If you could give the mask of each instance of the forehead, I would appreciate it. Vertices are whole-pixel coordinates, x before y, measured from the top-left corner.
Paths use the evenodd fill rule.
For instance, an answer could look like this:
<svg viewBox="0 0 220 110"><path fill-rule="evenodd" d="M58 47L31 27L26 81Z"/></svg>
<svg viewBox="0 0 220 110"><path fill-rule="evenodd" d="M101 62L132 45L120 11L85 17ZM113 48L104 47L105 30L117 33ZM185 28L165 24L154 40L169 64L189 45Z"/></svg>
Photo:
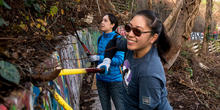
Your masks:
<svg viewBox="0 0 220 110"><path fill-rule="evenodd" d="M138 27L147 28L147 24L148 20L143 16L139 15L135 15L137 16L134 16L130 22L130 24L134 27Z"/></svg>
<svg viewBox="0 0 220 110"><path fill-rule="evenodd" d="M105 19L109 20L109 16L107 15L106 15L102 18Z"/></svg>

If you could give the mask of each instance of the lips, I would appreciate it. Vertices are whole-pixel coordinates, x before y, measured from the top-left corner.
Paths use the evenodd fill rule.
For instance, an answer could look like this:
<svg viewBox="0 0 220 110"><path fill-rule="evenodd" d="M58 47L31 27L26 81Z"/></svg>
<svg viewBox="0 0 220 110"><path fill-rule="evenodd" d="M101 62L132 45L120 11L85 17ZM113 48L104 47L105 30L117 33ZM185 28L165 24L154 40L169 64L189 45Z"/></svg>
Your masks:
<svg viewBox="0 0 220 110"><path fill-rule="evenodd" d="M130 45L136 43L138 41L130 40L127 39L127 44Z"/></svg>
<svg viewBox="0 0 220 110"><path fill-rule="evenodd" d="M100 25L100 27L104 27L104 25Z"/></svg>

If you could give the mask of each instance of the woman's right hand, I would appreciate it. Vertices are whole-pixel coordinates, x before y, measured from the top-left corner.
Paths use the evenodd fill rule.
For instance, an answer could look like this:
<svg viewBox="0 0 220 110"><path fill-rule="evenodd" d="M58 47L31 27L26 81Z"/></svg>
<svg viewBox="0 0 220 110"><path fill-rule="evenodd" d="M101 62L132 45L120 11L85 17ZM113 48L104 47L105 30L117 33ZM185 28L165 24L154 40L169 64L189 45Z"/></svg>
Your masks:
<svg viewBox="0 0 220 110"><path fill-rule="evenodd" d="M103 74L107 75L108 71L109 68L111 63L111 59L109 58L105 58L102 63L100 63L97 67L97 68L104 69L105 70Z"/></svg>

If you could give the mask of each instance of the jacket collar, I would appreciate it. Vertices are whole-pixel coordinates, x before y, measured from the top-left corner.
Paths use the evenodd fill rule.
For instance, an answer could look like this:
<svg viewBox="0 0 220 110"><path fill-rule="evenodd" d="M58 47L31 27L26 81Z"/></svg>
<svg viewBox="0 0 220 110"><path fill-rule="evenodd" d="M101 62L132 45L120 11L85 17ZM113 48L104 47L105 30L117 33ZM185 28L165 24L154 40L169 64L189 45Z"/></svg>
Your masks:
<svg viewBox="0 0 220 110"><path fill-rule="evenodd" d="M113 31L109 33L104 33L103 31L103 36L106 37L115 35L115 31Z"/></svg>

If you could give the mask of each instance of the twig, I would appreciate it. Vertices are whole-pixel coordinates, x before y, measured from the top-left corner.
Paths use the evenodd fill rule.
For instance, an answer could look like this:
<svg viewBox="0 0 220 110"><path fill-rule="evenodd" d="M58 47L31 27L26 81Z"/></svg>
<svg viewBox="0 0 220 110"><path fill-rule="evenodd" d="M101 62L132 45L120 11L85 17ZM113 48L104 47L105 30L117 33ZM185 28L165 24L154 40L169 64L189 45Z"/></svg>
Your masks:
<svg viewBox="0 0 220 110"><path fill-rule="evenodd" d="M0 38L0 40L18 40L15 38Z"/></svg>
<svg viewBox="0 0 220 110"><path fill-rule="evenodd" d="M53 23L49 26L48 27L47 29L50 29L57 21L57 20L60 16L59 14L55 19Z"/></svg>
<svg viewBox="0 0 220 110"><path fill-rule="evenodd" d="M31 15L29 8L28 11L30 17L33 23L34 22L35 24L35 22L32 16Z"/></svg>
<svg viewBox="0 0 220 110"><path fill-rule="evenodd" d="M206 95L208 94L207 91L201 90L203 89L196 88L193 84L191 85L186 83L184 80L180 79L180 81L178 81L178 83L187 87L198 92L203 94Z"/></svg>
<svg viewBox="0 0 220 110"><path fill-rule="evenodd" d="M177 8L176 3L175 4L174 0L172 0L173 3L176 8Z"/></svg>
<svg viewBox="0 0 220 110"><path fill-rule="evenodd" d="M205 105L199 98L195 90L194 93L195 94L198 101L203 105Z"/></svg>
<svg viewBox="0 0 220 110"><path fill-rule="evenodd" d="M99 4L99 0L96 0L96 1L98 8L100 16L102 15L101 12Z"/></svg>
<svg viewBox="0 0 220 110"><path fill-rule="evenodd" d="M132 14L134 5L134 0L132 0L131 9L130 11Z"/></svg>

